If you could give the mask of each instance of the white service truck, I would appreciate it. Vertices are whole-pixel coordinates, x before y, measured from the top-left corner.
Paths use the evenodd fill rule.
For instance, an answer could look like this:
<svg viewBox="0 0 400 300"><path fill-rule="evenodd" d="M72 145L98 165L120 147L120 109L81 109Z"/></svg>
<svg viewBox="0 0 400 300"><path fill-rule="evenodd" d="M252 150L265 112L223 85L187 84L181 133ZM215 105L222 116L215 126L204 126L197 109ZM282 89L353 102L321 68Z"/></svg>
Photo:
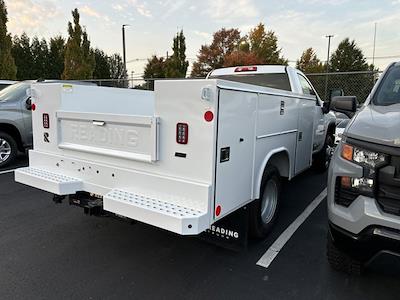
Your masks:
<svg viewBox="0 0 400 300"><path fill-rule="evenodd" d="M265 237L277 217L282 177L290 179L311 167L314 158L319 166L326 167L335 128L335 117L324 110L323 103L304 74L294 68L283 66L252 66L214 70L205 80L179 80L155 81L155 92L57 83L33 84L31 89L33 118L34 149L30 151L30 166L15 171L16 181L53 193L57 201L68 195L71 204L82 206L88 214L109 214L142 222L183 235L197 235L207 230L219 236L238 238L238 234L228 229L221 229L215 225L220 220L243 208L247 208L249 230L254 237Z"/></svg>

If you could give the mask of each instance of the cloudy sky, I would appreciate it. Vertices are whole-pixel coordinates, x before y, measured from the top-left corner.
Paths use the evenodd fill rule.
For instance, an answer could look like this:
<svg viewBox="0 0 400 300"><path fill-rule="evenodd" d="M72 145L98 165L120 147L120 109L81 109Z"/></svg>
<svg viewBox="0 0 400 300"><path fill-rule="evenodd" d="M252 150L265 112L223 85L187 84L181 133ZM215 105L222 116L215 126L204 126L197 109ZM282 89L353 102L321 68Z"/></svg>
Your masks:
<svg viewBox="0 0 400 300"><path fill-rule="evenodd" d="M378 31L376 53L376 57L391 56L400 58L400 0L244 0L115 0L111 1L97 0L66 1L46 0L5 0L9 14L8 30L13 34L20 34L24 31L31 35L48 38L57 34L67 35L67 23L71 18L71 10L77 7L81 13L81 22L86 28L93 45L103 49L108 53L121 52L121 24L133 25L127 29L127 57L129 70L140 76L143 71L144 59L154 54L163 56L170 50L172 39L178 29L183 29L187 39L187 56L191 62L195 59L200 46L211 41L212 33L223 27L238 28L245 34L259 22L265 23L267 27L277 33L284 56L294 62L301 54L304 49L311 46L316 49L320 59L326 59L327 43L325 34L334 34L333 49L345 36L355 39L367 57L372 57L373 49L374 23L378 22ZM376 63L380 68L384 68L393 59L377 59Z"/></svg>

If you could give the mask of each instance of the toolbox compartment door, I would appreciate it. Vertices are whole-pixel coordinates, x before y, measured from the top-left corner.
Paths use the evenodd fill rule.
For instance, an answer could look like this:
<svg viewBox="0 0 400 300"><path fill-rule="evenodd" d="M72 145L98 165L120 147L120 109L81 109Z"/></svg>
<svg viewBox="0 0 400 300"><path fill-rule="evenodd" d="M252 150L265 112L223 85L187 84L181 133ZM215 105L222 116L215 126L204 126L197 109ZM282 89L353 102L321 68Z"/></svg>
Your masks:
<svg viewBox="0 0 400 300"><path fill-rule="evenodd" d="M253 176L253 162L255 142L255 133L256 111L258 95L253 93L220 89L219 106L218 125L216 186L215 208L220 207L221 213L219 216L214 216L218 219L243 206L243 203L251 199L252 194Z"/></svg>
<svg viewBox="0 0 400 300"><path fill-rule="evenodd" d="M57 111L58 129L58 147L62 149L126 159L148 162L153 162L158 160L158 118L151 116L134 116L110 114L78 112Z"/></svg>

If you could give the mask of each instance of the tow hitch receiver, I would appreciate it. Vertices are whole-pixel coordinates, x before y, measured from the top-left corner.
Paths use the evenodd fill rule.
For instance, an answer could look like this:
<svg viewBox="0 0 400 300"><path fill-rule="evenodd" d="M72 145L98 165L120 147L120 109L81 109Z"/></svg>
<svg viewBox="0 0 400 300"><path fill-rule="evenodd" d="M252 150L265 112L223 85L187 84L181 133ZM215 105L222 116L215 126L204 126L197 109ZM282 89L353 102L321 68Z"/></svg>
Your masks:
<svg viewBox="0 0 400 300"><path fill-rule="evenodd" d="M92 194L85 192L77 192L77 193L69 196L69 204L84 208L84 213L91 216L103 216L107 214L103 209L103 201L102 197Z"/></svg>

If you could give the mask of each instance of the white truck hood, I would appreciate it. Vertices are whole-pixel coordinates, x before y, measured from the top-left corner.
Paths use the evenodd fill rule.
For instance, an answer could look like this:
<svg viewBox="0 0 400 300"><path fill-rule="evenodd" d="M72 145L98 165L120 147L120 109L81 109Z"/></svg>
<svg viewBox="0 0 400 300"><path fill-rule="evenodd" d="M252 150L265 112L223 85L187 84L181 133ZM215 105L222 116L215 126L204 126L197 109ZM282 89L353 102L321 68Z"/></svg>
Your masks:
<svg viewBox="0 0 400 300"><path fill-rule="evenodd" d="M349 137L369 142L391 146L400 147L400 104L394 104L396 105L384 106L380 106L368 105L361 110L355 117L348 128L345 134Z"/></svg>

